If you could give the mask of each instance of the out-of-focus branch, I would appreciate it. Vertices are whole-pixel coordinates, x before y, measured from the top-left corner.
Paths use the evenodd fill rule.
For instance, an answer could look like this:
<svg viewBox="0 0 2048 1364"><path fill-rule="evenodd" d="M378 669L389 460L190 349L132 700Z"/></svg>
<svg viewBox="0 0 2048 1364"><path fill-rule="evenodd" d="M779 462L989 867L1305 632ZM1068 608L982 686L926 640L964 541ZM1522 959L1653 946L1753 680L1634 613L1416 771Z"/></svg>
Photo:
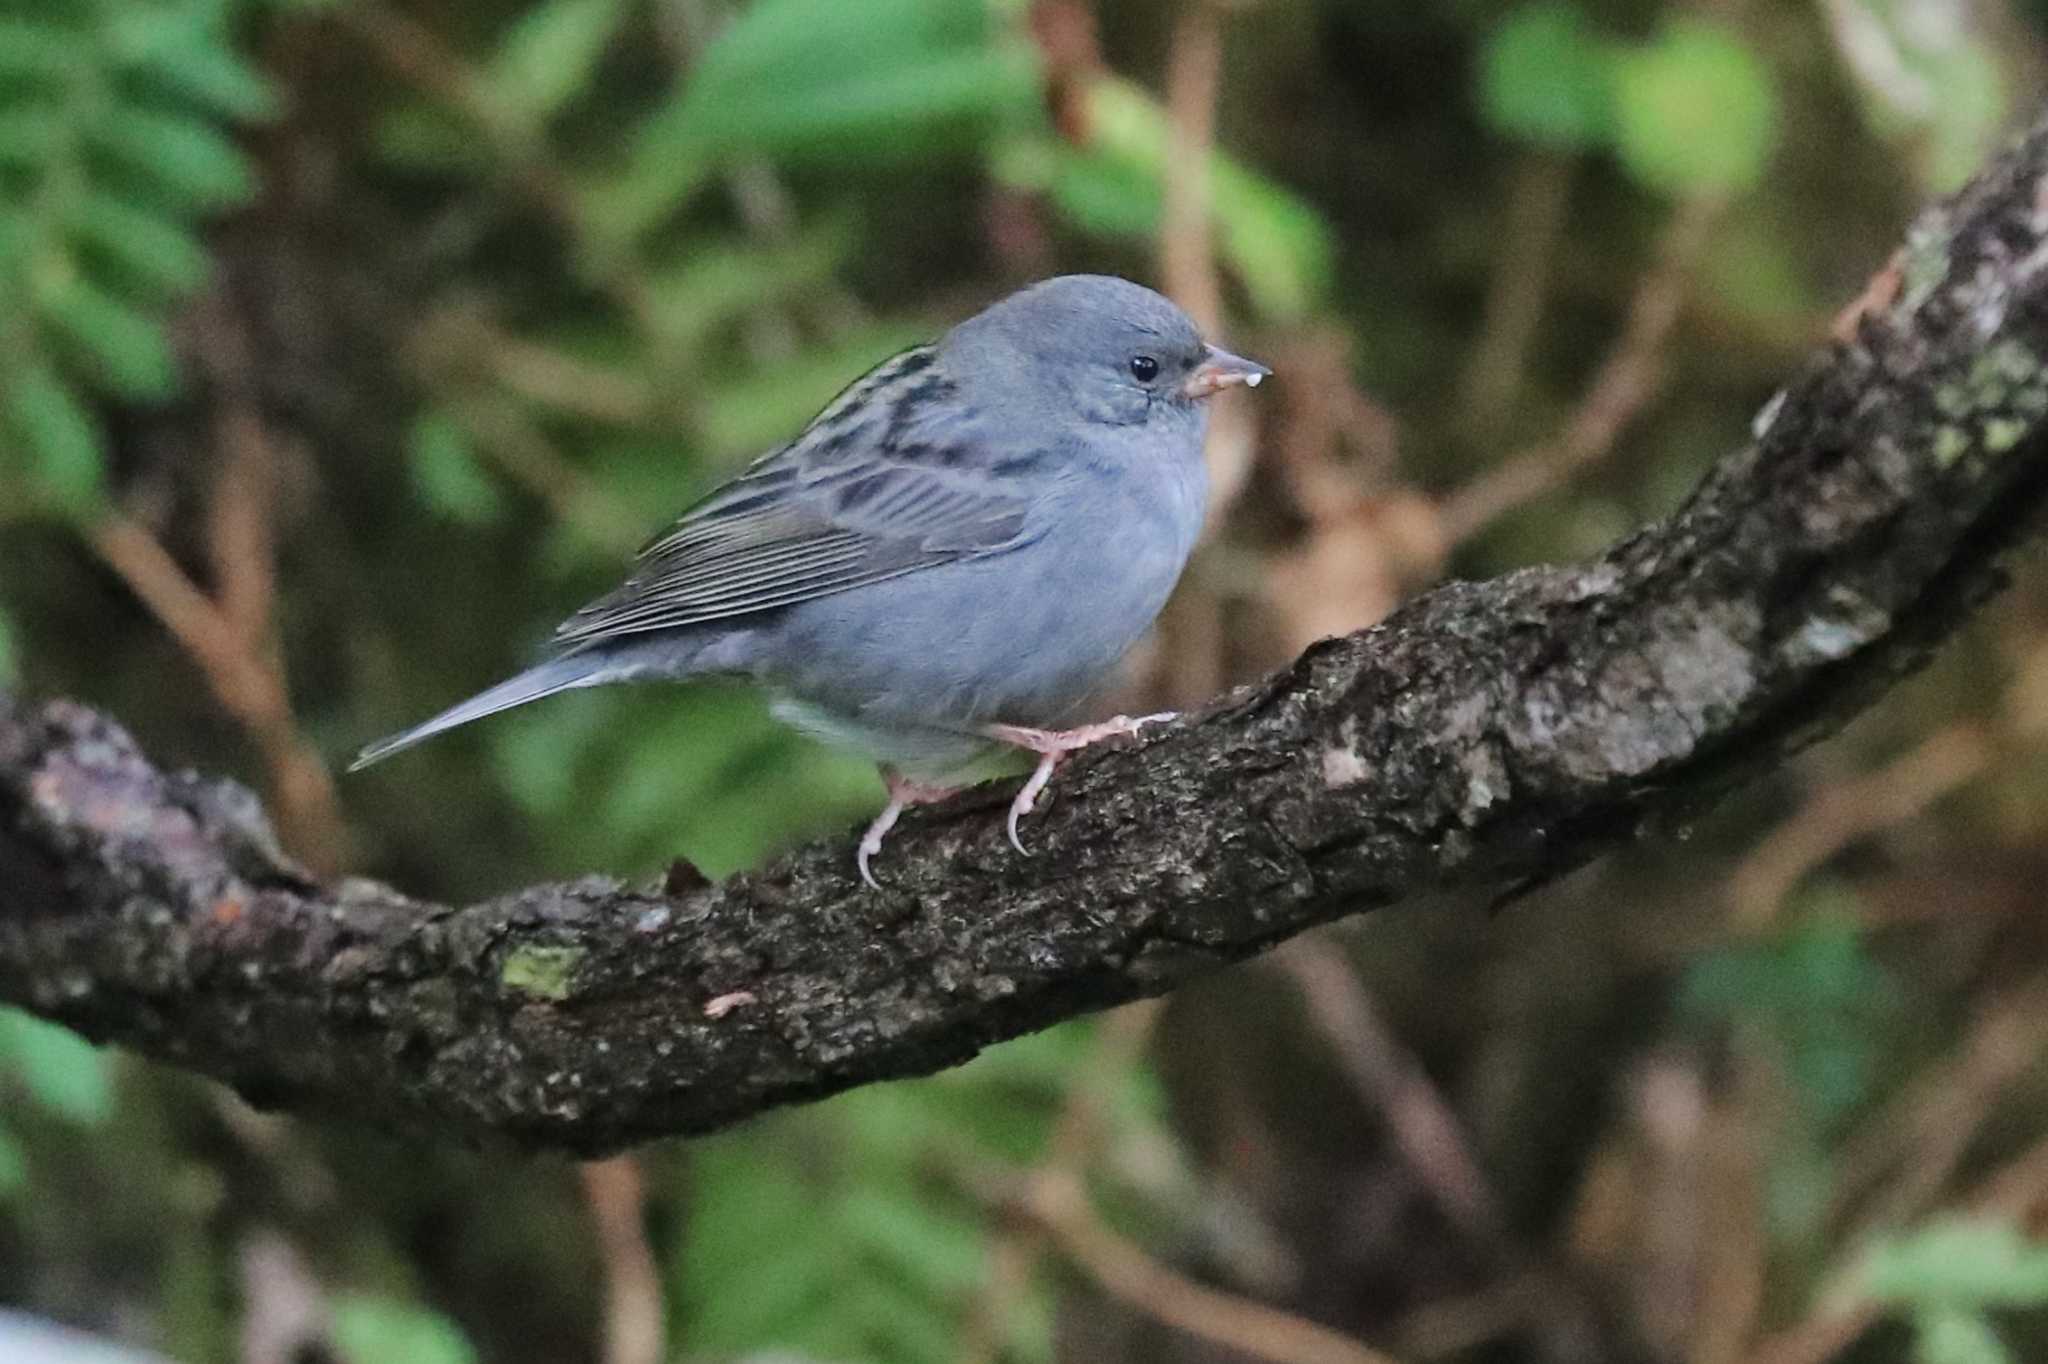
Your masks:
<svg viewBox="0 0 2048 1364"><path fill-rule="evenodd" d="M1404 900L1511 897L1628 840L1681 821L1855 714L1919 664L2001 582L1999 560L2048 505L2048 123L2041 124L1915 225L1904 288L1814 359L1679 509L1589 563L1446 586L1409 602L1371 630L1314 646L1288 668L1133 746L1083 754L1061 772L1022 858L1002 834L1003 791L975 791L905 817L881 866L885 892L862 886L847 841L825 842L713 887L628 886L601 878L529 888L465 908L425 904L369 881L322 882L285 860L255 802L232 783L158 771L116 726L78 705L0 703L0 998L225 1080L256 1100L596 1154L662 1134L710 1130L776 1106L957 1063L991 1042L1173 986L1333 919ZM150 557L162 550L117 522L104 538L170 621L209 648L211 607Z"/></svg>
<svg viewBox="0 0 2048 1364"><path fill-rule="evenodd" d="M1830 1274L1813 1294L1813 1308L1805 1318L1761 1341L1746 1357L1746 1364L1823 1364L1839 1358L1884 1318L1885 1305L1871 1299L1863 1288L1863 1243L1852 1246L1849 1261ZM1999 1167L1951 1207L1954 1214L2024 1223L2038 1219L2048 1207L2048 1141L2041 1141Z"/></svg>
<svg viewBox="0 0 2048 1364"><path fill-rule="evenodd" d="M605 1273L604 1364L659 1364L664 1357L665 1319L660 1275L645 1227L644 1179L636 1156L622 1155L580 1165L579 1174Z"/></svg>
<svg viewBox="0 0 2048 1364"><path fill-rule="evenodd" d="M1728 887L1733 926L1746 932L1760 929L1773 918L1782 900L1807 872L1856 839L1906 820L1976 776L1993 760L1992 738L1978 724L1956 723L1938 729L1901 757L1853 780L1830 784L1760 842L1734 871Z"/></svg>
<svg viewBox="0 0 2048 1364"><path fill-rule="evenodd" d="M1455 545L1508 511L1564 483L1607 456L1626 427L1650 400L1661 380L1665 345L1683 308L1698 261L1726 205L1723 197L1709 196L1686 200L1677 208L1659 244L1655 263L1637 288L1620 335L1560 433L1554 439L1510 456L1440 503L1444 540Z"/></svg>
<svg viewBox="0 0 2048 1364"><path fill-rule="evenodd" d="M1169 135L1160 237L1160 270L1165 290L1206 333L1216 334L1221 324L1221 300L1214 259L1211 222L1210 163L1214 150L1214 125L1223 54L1222 12L1219 0L1197 0L1180 8L1171 43L1166 83L1166 99Z"/></svg>
<svg viewBox="0 0 2048 1364"><path fill-rule="evenodd" d="M310 867L331 874L342 865L348 844L328 766L296 726L283 673L264 637L252 636L201 590L146 528L119 511L106 514L88 529L91 546L193 659L216 699L253 739L265 764L266 782L287 847Z"/></svg>
<svg viewBox="0 0 2048 1364"><path fill-rule="evenodd" d="M1044 1228L1061 1253L1110 1295L1163 1324L1271 1364L1395 1364L1390 1356L1298 1316L1207 1287L1159 1262L1099 1220L1077 1181L1036 1181L1028 1191L1023 1210Z"/></svg>
<svg viewBox="0 0 2048 1364"><path fill-rule="evenodd" d="M1495 1259L1513 1261L1505 1219L1453 1113L1420 1064L1385 1025L1343 953L1323 935L1305 937L1270 955L1269 961L1290 980L1299 993L1308 1016L1328 1045L1356 1090L1386 1122L1403 1159L1452 1224Z"/></svg>
<svg viewBox="0 0 2048 1364"><path fill-rule="evenodd" d="M1071 1084L1041 1161L1022 1176L1028 1188L1042 1182L1065 1185L1082 1179L1101 1142L1104 1110L1142 1055L1157 1018L1159 1005L1148 1000L1117 1011L1103 1020L1092 1056ZM963 1324L959 1364L986 1364L1000 1357L1014 1311L1023 1298L1047 1248L1047 1233L1037 1222L1021 1221L1007 1228L990 1241L983 1287Z"/></svg>
<svg viewBox="0 0 2048 1364"><path fill-rule="evenodd" d="M1488 289L1480 333L1459 384L1461 419L1476 439L1491 439L1520 391L1530 344L1536 333L1550 279L1553 257L1563 234L1573 181L1574 162L1553 153L1534 150L1523 155L1513 172L1501 240Z"/></svg>
<svg viewBox="0 0 2048 1364"><path fill-rule="evenodd" d="M382 3L360 3L336 7L332 16L390 70L467 120L483 137L528 199L569 234L598 285L645 336L661 336L664 327L642 276L607 250L604 235L596 230L571 177L554 159L542 133L495 99L476 70L413 15Z"/></svg>
<svg viewBox="0 0 2048 1364"><path fill-rule="evenodd" d="M1230 11L1243 7L1228 0L1196 0L1180 7L1169 52L1166 97L1169 143L1165 162L1159 252L1163 288L1210 337L1223 335L1221 287L1214 252L1211 165L1214 154L1216 108L1222 68L1225 18ZM1211 525L1235 500L1250 472L1254 452L1251 413L1246 403L1234 400L1213 405L1207 450L1211 484Z"/></svg>

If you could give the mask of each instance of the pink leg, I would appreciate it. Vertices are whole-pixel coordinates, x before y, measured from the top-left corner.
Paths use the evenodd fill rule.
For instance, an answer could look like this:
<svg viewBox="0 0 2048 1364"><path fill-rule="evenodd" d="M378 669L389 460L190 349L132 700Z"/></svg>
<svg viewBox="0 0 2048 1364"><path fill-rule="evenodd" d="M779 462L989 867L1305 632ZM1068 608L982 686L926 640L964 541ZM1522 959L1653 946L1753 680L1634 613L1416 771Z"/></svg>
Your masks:
<svg viewBox="0 0 2048 1364"><path fill-rule="evenodd" d="M858 847L857 863L861 877L872 889L881 890L870 870L870 858L881 850L884 837L895 825L904 809L910 806L936 802L954 794L957 789L919 783L906 777L891 765L881 764L879 768L890 798L888 804L867 829Z"/></svg>
<svg viewBox="0 0 2048 1364"><path fill-rule="evenodd" d="M1164 712L1140 717L1116 716L1109 720L1062 731L998 724L985 727L988 736L1040 755L1036 769L1014 799L1008 815L1007 830L1010 841L1019 852L1029 856L1018 835L1018 820L1033 810L1036 799L1049 782L1057 764L1064 756L1105 738L1137 734L1146 724L1163 723L1177 718L1176 712Z"/></svg>

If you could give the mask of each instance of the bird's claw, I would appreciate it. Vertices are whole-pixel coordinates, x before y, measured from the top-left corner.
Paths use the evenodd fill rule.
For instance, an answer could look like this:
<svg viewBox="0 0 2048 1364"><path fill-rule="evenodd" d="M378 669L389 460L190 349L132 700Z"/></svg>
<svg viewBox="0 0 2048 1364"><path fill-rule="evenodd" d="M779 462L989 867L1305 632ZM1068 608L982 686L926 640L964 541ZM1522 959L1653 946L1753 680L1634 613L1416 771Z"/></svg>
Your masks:
<svg viewBox="0 0 2048 1364"><path fill-rule="evenodd" d="M1021 855L1030 856L1030 851L1022 844L1018 829L1019 820L1035 808L1036 799L1048 783L1061 756L1059 749L1042 753L1033 774L1019 791L1010 806L1006 825L1010 843Z"/></svg>
<svg viewBox="0 0 2048 1364"><path fill-rule="evenodd" d="M890 804L871 824L865 832L858 846L856 860L861 879L872 889L879 891L881 887L870 869L870 859L881 851L884 837L896 822L904 806L904 802L893 798Z"/></svg>
<svg viewBox="0 0 2048 1364"><path fill-rule="evenodd" d="M887 806L867 828L857 848L856 861L860 877L868 887L877 891L882 888L870 869L871 858L880 852L885 837L895 825L905 809L912 805L927 804L941 800L954 793L952 788L921 783L906 777L891 766L884 764L880 770L890 798Z"/></svg>
<svg viewBox="0 0 2048 1364"><path fill-rule="evenodd" d="M1139 717L1117 716L1105 721L1064 731L1045 730L996 724L988 729L991 736L1039 755L1037 767L1011 803L1006 822L1008 841L1021 855L1032 855L1020 840L1019 820L1034 810L1036 800L1048 784L1058 763L1068 754L1105 738L1138 734L1144 725L1169 722L1178 718L1178 712L1160 712Z"/></svg>

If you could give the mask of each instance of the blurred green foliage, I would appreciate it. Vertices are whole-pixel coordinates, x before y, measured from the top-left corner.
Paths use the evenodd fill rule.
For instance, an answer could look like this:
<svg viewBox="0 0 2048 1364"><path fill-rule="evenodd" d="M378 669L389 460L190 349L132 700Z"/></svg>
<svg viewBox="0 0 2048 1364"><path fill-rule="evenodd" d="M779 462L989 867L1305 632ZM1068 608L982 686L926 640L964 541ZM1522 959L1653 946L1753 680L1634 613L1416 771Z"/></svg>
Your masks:
<svg viewBox="0 0 2048 1364"><path fill-rule="evenodd" d="M68 1126L89 1127L105 1123L113 1114L115 1097L108 1057L72 1032L12 1008L0 1007L0 1100L12 1094L24 1095L32 1107ZM7 1115L14 1105L0 1102L0 1203L28 1194L32 1166L21 1136L13 1131Z"/></svg>
<svg viewBox="0 0 2048 1364"><path fill-rule="evenodd" d="M334 1342L353 1364L473 1364L478 1355L456 1325L442 1315L394 1300L360 1295L343 1296L333 1304Z"/></svg>
<svg viewBox="0 0 2048 1364"><path fill-rule="evenodd" d="M1629 172L1651 188L1679 195L1753 187L1763 174L1777 133L1777 104L1770 73L1740 34L1718 23L1695 19L1674 19L1648 42L1624 42L1603 37L1579 9L1563 0L1543 0L1515 11L1493 32L1484 51L1480 87L1483 111L1498 131L1545 147L1570 151L1612 149Z"/></svg>
<svg viewBox="0 0 2048 1364"><path fill-rule="evenodd" d="M100 395L136 402L160 402L174 395L179 380L165 323L176 307L206 281L209 263L197 229L206 218L251 197L256 173L228 134L234 124L273 115L276 96L231 40L235 7L226 0L184 0L168 6L93 0L12 0L0 8L0 345L10 361L0 372L0 414L11 437L0 453L0 513L39 506L75 516L91 513L105 479L106 450L90 402Z"/></svg>
<svg viewBox="0 0 2048 1364"><path fill-rule="evenodd" d="M206 593L226 590L214 516L237 419L264 427L278 636L299 724L332 757L511 671L675 509L794 429L860 370L1034 275L1089 268L1152 279L1174 147L1164 89L1183 9L989 0L0 1L0 683L107 705L161 757L265 779L260 753L80 532L118 503ZM1922 192L1958 181L2040 80L2040 7L1919 0L1685 7L1640 0L1267 0L1227 24L1209 223L1232 339L1281 368L1259 397L1258 465L1223 548L1196 566L1227 640L1193 675L1241 677L1268 667L1266 573L1312 529L1295 480L1307 467L1374 495L1345 526L1458 485L1571 423L1677 212L1727 200L1696 260L1657 392L1604 465L1454 548L1448 571L1468 575L1591 552L1682 498L1888 253ZM1991 910L1880 928L1886 878L1953 843L2024 858L2048 822L2024 743L1986 805L1854 847L1753 934L1726 925L1720 886L1760 830L1848 767L1887 759L1929 725L1988 714L2021 646L1983 636L1859 732L1672 848L1649 848L1481 925L1372 921L1356 963L1402 1044L1457 1111L1512 1226L1505 1260L1562 1264L1608 1322L1675 1310L1648 1219L1693 1173L1629 1180L1626 1215L1607 1216L1600 1152L1626 1148L1641 1057L1688 1057L1708 1105L1744 1105L1756 1183L1698 1212L1754 1200L1757 1331L1799 1318L1845 1256L1869 1251L1864 1289L1906 1326L1858 1360L2038 1358L2040 1248L2009 1220L1883 1222L1873 1251L1844 1230L1869 1127L1970 1040L1977 1000L2038 969L2048 950ZM231 1357L254 1291L239 1265L249 1237L282 1228L318 1272L337 1350L356 1363L597 1358L604 1274L573 1173L557 1163L437 1150L315 1120L275 1124L159 1069L121 1066L60 1030L0 1012L0 1297L202 1360ZM1004 1047L935 1080L881 1087L647 1155L647 1226L677 1360L785 1352L845 1362L954 1359L1010 1223L988 1193L1045 1158L1099 1047L1085 1023ZM1086 1174L1098 1211L1156 1255L1209 1282L1390 1342L1430 1308L1490 1291L1502 1255L1445 1214L1289 991L1252 969L1185 993L1159 1024L1157 1062L1112 1073ZM575 695L459 733L342 785L360 867L427 896L466 897L589 869L649 877L680 856L716 876L868 814L879 794L871 769L783 732L750 692L711 687ZM1001 1360L1188 1358L1187 1342L1040 1263L995 1328ZM2027 1067L1971 1112L1949 1169L1960 1184L2039 1138L2048 1078ZM1534 300L1503 410L1476 424L1460 380L1523 287ZM1571 1359L1514 1322L1458 1360ZM255 374L237 381L193 362L225 324ZM2048 594L2026 583L1998 629L2020 640ZM527 960L520 979L543 1000L565 964ZM1931 871L1958 902L1981 857ZM1189 638L1167 638L1153 667L1171 677Z"/></svg>
<svg viewBox="0 0 2048 1364"><path fill-rule="evenodd" d="M1881 1242L1872 1248L1864 1272L1868 1289L1877 1300L1905 1311L1916 1330L1918 1364L2007 1364L2020 1358L1999 1336L1989 1315L1992 1310L2048 1306L2048 1246L2026 1240L2010 1222L1991 1218L1944 1220Z"/></svg>

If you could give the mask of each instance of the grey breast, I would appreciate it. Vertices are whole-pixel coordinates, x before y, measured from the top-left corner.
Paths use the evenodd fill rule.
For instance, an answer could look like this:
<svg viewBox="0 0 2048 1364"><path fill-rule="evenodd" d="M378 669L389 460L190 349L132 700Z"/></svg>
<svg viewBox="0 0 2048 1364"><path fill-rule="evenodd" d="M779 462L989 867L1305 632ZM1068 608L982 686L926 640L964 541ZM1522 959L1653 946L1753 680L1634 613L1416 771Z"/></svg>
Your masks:
<svg viewBox="0 0 2048 1364"><path fill-rule="evenodd" d="M953 562L789 608L762 672L791 694L849 716L966 726L994 721L1042 725L1068 723L1111 679L1117 664L1156 619L1181 572L1202 520L1202 467L1198 457L1118 461L1083 477L1050 480L1036 500L1023 544L1001 553Z"/></svg>

